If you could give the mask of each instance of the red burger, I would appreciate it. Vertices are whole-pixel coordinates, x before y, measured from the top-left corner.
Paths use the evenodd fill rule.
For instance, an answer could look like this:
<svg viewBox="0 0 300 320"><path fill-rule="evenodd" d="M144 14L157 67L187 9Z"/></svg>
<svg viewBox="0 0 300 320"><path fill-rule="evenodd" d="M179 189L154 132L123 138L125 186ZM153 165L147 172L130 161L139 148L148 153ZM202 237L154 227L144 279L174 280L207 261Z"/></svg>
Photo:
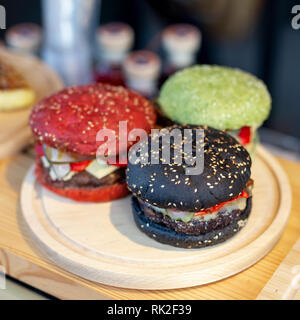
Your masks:
<svg viewBox="0 0 300 320"><path fill-rule="evenodd" d="M37 155L35 172L39 182L48 189L62 196L81 201L104 202L125 196L128 192L125 180L125 170L126 164L121 165L117 162L110 164L106 157L96 158L97 150L104 142L95 140L100 129L109 129L116 132L116 155L127 150L122 150L119 146L119 121L126 121L128 132L135 128L143 129L148 133L155 124L156 118L154 108L150 102L138 94L119 86L114 86L99 83L91 85L67 88L43 100L33 108L30 117L30 125L36 139L35 151ZM128 142L128 148L132 143Z"/></svg>

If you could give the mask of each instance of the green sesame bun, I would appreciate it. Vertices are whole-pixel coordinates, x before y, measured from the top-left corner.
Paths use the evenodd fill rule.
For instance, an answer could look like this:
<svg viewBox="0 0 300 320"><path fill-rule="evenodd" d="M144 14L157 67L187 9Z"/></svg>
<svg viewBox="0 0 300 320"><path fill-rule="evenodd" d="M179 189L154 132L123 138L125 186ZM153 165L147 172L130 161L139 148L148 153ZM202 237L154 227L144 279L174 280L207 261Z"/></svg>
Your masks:
<svg viewBox="0 0 300 320"><path fill-rule="evenodd" d="M226 67L210 65L197 65L177 72L166 81L163 85L159 95L158 102L163 113L172 120L180 124L205 125L224 130L234 130L239 129L244 126L250 126L259 127L268 116L271 106L271 97L266 87L263 82L254 76L238 69L234 69Z"/></svg>

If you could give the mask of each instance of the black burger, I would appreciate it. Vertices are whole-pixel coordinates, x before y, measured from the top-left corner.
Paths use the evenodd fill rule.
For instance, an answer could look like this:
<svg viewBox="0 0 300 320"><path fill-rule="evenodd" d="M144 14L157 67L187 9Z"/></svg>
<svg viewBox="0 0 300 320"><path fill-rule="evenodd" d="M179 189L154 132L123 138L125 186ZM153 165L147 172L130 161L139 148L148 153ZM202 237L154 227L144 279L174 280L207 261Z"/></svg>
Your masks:
<svg viewBox="0 0 300 320"><path fill-rule="evenodd" d="M251 210L253 182L250 178L251 159L247 151L234 138L222 131L202 126L175 126L166 128L163 132L152 134L147 139L139 143L139 148L129 153L129 162L126 174L127 185L133 194L132 203L134 218L139 229L153 239L162 243L184 248L197 248L214 245L224 241L236 234L246 223ZM183 147L189 143L193 146L189 160L197 158L197 151L199 151L198 158L203 160L202 172L195 174L187 173L187 170L197 166L197 161L188 162L187 150ZM168 163L163 155L163 151L166 147L163 143L165 136L169 136L169 143L170 154ZM175 127L181 135L180 143L170 134ZM203 140L197 143L197 129L201 129ZM186 129L192 132L190 139L185 136Z"/></svg>

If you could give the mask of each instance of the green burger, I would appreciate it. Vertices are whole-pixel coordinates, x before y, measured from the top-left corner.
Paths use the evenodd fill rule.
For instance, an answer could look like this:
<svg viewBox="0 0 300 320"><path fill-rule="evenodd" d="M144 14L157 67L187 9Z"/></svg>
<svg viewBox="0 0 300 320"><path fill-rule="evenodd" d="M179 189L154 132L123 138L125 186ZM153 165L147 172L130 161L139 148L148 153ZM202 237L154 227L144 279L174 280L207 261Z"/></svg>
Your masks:
<svg viewBox="0 0 300 320"><path fill-rule="evenodd" d="M204 125L225 131L234 137L253 155L257 141L257 130L267 118L270 112L271 106L271 97L264 83L253 75L238 69L234 69L227 67L212 65L197 65L177 72L164 83L161 89L158 100L162 113L171 120L179 124Z"/></svg>

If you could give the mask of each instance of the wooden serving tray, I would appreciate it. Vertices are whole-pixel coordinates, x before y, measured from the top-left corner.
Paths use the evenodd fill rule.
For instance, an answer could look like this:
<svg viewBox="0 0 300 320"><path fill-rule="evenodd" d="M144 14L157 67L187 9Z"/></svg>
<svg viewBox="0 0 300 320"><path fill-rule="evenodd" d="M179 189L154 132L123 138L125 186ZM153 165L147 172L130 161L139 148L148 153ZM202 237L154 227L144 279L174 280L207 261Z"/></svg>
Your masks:
<svg viewBox="0 0 300 320"><path fill-rule="evenodd" d="M29 84L34 90L36 94L36 102L62 88L63 84L61 80L57 74L40 60L32 56L18 54L7 50L1 47L0 52L0 59L13 66L16 70L22 74ZM0 111L0 158L4 158L17 152L27 145L31 137L31 131L28 125L28 119L30 112L30 107L15 111Z"/></svg>
<svg viewBox="0 0 300 320"><path fill-rule="evenodd" d="M84 203L75 202L58 196L42 188L35 180L32 167L28 172L22 186L21 195L21 204L23 216L33 240L46 256L61 267L84 278L101 283L119 287L139 289L169 289L195 286L216 281L237 273L255 263L269 252L280 238L289 217L291 202L291 193L288 181L285 174L275 159L265 149L259 148L253 165L252 174L255 184L253 195L253 208L247 225L231 239L217 246L200 249L181 249L158 243L149 238L138 230L134 223L131 211L129 198L102 204Z"/></svg>

